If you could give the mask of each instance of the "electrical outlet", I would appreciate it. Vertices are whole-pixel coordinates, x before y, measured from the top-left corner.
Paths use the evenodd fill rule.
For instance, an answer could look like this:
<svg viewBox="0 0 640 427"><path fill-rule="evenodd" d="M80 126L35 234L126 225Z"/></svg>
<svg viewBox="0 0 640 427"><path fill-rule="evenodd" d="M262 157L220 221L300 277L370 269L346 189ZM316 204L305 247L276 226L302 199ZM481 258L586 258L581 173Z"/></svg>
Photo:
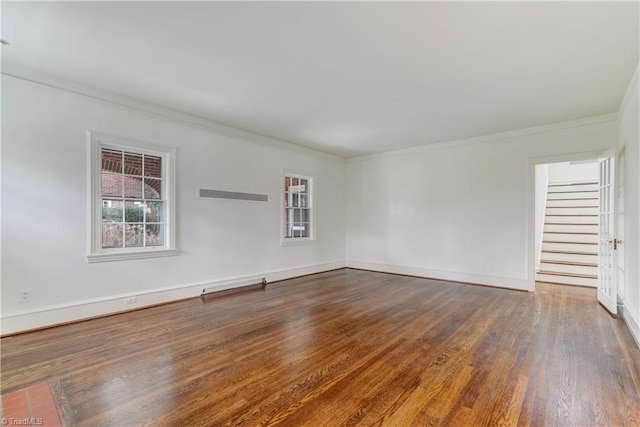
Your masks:
<svg viewBox="0 0 640 427"><path fill-rule="evenodd" d="M131 305L137 303L137 297L133 296L135 297L129 297L124 299L124 304L127 305Z"/></svg>
<svg viewBox="0 0 640 427"><path fill-rule="evenodd" d="M24 289L20 291L20 302L22 303L26 303L31 302L31 290L29 289Z"/></svg>

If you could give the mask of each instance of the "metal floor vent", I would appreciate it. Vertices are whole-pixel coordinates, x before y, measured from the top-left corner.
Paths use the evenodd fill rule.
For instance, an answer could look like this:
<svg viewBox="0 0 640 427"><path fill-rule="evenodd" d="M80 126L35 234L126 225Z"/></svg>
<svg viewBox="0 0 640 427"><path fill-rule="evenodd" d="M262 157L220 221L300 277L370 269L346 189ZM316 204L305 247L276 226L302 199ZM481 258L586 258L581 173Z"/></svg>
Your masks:
<svg viewBox="0 0 640 427"><path fill-rule="evenodd" d="M216 296L226 295L260 289L265 290L268 284L267 279L263 277L259 283L255 283L247 284L241 286L225 289L206 289L206 288L202 290L201 297Z"/></svg>
<svg viewBox="0 0 640 427"><path fill-rule="evenodd" d="M234 192L225 191L217 190L204 189L200 188L199 191L199 198L216 198L227 199L240 200L259 201L268 202L268 195L248 193Z"/></svg>

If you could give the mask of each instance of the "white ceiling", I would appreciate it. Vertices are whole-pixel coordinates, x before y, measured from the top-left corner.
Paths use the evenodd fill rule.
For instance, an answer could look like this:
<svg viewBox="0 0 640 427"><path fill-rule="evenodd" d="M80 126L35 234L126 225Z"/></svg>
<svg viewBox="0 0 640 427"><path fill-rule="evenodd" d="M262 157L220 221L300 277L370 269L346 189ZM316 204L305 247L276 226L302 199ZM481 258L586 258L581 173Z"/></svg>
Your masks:
<svg viewBox="0 0 640 427"><path fill-rule="evenodd" d="M617 111L639 59L639 2L330 2L43 2L2 2L2 35L11 45L2 47L3 73L21 76L35 73L125 95L252 132L347 157L488 134L592 116Z"/></svg>

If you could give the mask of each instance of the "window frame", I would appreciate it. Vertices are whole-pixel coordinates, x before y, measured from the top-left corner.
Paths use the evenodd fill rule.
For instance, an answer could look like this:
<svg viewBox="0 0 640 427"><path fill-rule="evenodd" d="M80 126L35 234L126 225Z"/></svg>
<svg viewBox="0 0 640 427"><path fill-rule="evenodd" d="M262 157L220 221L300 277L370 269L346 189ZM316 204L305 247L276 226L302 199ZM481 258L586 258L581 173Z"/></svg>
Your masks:
<svg viewBox="0 0 640 427"><path fill-rule="evenodd" d="M315 175L310 173L284 169L280 181L280 189L281 201L280 205L281 215L280 240L281 246L290 246L312 244L316 242L316 224L315 193L316 179ZM286 194L284 187L287 177L307 180L309 188L307 192L308 196L308 209L310 217L309 224L309 237L285 237L286 232L287 210L285 203Z"/></svg>
<svg viewBox="0 0 640 427"><path fill-rule="evenodd" d="M175 217L175 148L172 148L93 131L87 131L88 151L88 250L87 259L89 263L151 258L177 255ZM102 149L110 149L162 157L161 176L164 211L164 246L108 248L102 248L102 213L103 201L101 184L102 176Z"/></svg>

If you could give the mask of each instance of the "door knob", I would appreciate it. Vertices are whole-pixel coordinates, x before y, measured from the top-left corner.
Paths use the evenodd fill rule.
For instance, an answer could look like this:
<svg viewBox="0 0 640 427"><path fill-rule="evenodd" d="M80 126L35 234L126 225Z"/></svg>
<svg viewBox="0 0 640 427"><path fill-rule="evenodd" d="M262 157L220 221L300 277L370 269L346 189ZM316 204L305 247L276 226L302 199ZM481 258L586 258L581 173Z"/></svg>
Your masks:
<svg viewBox="0 0 640 427"><path fill-rule="evenodd" d="M616 250L617 250L617 248L618 244L622 243L622 241L614 238L608 242L613 245L613 249Z"/></svg>

